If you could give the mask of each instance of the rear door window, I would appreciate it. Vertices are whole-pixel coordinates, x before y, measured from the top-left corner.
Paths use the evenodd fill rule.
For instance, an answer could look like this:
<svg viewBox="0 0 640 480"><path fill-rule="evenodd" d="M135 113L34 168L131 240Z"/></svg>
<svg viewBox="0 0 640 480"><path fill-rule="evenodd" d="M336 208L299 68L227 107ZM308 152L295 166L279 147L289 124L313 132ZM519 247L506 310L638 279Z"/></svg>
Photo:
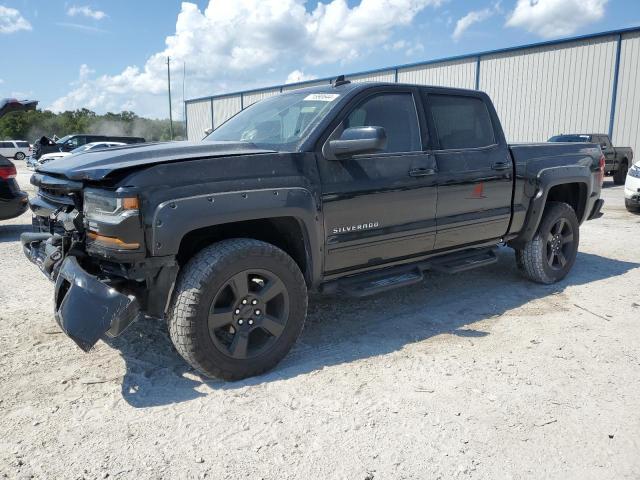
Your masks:
<svg viewBox="0 0 640 480"><path fill-rule="evenodd" d="M441 149L462 149L486 147L496 144L492 122L486 105L480 98L463 96L434 94L429 94L428 99L429 109L432 117Z"/></svg>

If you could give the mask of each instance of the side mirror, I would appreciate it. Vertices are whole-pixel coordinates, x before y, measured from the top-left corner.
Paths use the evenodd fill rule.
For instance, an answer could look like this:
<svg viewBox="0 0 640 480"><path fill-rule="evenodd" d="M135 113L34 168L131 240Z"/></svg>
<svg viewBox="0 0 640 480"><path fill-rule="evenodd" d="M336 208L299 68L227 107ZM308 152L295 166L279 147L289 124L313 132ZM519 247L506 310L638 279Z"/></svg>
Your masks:
<svg viewBox="0 0 640 480"><path fill-rule="evenodd" d="M381 152L385 150L387 145L387 138L386 133L383 127L370 126L366 127L355 127L345 129L339 139L329 141L329 149L336 159L344 159L347 157L355 155Z"/></svg>

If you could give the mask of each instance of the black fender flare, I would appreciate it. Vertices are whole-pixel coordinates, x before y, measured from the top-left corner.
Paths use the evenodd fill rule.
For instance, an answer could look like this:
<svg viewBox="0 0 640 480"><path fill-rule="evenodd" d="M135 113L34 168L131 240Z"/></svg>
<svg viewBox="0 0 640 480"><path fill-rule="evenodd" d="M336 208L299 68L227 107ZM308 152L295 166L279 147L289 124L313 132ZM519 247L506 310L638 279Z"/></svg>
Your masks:
<svg viewBox="0 0 640 480"><path fill-rule="evenodd" d="M510 246L518 247L522 246L533 238L541 221L549 192L553 187L564 184L571 184L575 183L584 184L587 190L585 198L584 218L578 218L580 224L589 213L587 206L591 192L593 191L593 176L590 168L583 165L571 165L573 166L550 167L540 171L534 183L535 187L535 193L529 204L523 227L519 234L514 239L509 242Z"/></svg>
<svg viewBox="0 0 640 480"><path fill-rule="evenodd" d="M315 283L322 270L322 226L320 214L314 195L308 189L300 187L286 187L204 194L200 195L164 201L154 209L149 248L153 256L177 255L184 236L197 229L236 222L281 217L294 217L302 227L307 254L310 281Z"/></svg>

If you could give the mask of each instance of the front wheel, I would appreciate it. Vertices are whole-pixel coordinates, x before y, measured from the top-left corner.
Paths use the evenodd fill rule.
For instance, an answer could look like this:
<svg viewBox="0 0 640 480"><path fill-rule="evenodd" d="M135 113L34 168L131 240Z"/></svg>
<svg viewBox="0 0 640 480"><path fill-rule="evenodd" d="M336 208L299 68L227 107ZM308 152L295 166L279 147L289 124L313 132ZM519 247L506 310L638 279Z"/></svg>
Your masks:
<svg viewBox="0 0 640 480"><path fill-rule="evenodd" d="M579 224L575 212L570 205L560 202L548 202L545 208L542 219L534 237L521 249L516 249L516 260L519 268L527 278L536 282L546 284L554 283L562 279L569 273L576 259L579 242Z"/></svg>
<svg viewBox="0 0 640 480"><path fill-rule="evenodd" d="M208 376L236 380L260 374L274 367L289 351L303 329L307 306L307 292L305 280L296 262L282 250L268 243L250 239L232 239L213 244L197 253L183 268L177 283L169 312L168 323L170 337L180 355L195 368Z"/></svg>

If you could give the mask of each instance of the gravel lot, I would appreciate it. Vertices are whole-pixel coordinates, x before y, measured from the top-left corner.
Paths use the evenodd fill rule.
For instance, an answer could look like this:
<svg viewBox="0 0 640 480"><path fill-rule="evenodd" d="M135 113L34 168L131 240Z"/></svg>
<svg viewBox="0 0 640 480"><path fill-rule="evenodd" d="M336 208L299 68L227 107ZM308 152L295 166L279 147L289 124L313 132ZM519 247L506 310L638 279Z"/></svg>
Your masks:
<svg viewBox="0 0 640 480"><path fill-rule="evenodd" d="M502 248L497 265L457 275L430 274L425 283L362 301L327 296L312 299L306 330L297 346L273 373L235 383L205 380L186 366L173 350L161 322L145 320L134 325L125 335L84 354L59 331L52 317L52 286L23 256L16 239L30 227L29 214L0 225L0 474L7 478L101 478L326 479L477 478L640 479L640 217L624 210L622 189L606 179L604 218L583 225L579 257L571 275L556 286L530 284L519 276L511 250ZM28 187L29 173L20 161L20 185Z"/></svg>

